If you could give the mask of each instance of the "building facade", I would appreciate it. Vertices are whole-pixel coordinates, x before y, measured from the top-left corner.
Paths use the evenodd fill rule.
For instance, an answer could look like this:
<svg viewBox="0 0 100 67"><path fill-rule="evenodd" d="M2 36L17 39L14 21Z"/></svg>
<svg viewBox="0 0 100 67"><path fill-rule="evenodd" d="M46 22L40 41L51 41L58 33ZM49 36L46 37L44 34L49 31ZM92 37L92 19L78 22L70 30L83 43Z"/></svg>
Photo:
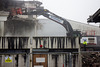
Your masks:
<svg viewBox="0 0 100 67"><path fill-rule="evenodd" d="M80 62L80 57L79 50L80 52L79 45L79 39L80 38L76 37L73 39L70 38L66 36L67 31L61 26L60 25L49 20L50 21L38 20L32 20L25 18L14 18L10 20L6 20L7 18L7 16L5 15L0 17L4 19L2 19L0 25L1 23L0 30L1 30L0 35L1 33L0 42L0 67L4 67L8 66L13 67L56 67L67 66L78 67ZM27 15L26 17L28 17Z"/></svg>

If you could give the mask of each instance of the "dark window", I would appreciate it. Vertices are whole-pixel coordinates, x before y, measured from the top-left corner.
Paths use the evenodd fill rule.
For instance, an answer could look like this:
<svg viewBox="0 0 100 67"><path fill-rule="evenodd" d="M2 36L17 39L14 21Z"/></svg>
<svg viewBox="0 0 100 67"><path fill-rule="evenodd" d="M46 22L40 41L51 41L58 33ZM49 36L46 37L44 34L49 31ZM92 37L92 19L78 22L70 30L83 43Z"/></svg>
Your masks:
<svg viewBox="0 0 100 67"><path fill-rule="evenodd" d="M94 43L94 40L96 39L92 38L88 38L88 42L90 43Z"/></svg>

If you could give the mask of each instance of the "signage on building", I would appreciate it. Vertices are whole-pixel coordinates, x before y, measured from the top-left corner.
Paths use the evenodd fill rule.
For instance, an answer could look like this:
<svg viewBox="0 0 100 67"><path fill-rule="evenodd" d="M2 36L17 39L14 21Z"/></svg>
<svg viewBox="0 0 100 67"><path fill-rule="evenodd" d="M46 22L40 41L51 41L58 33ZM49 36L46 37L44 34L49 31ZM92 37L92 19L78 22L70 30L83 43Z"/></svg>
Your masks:
<svg viewBox="0 0 100 67"><path fill-rule="evenodd" d="M82 37L81 39L81 43L82 45L84 41L86 41L88 45L96 45L97 43L97 38L95 37Z"/></svg>
<svg viewBox="0 0 100 67"><path fill-rule="evenodd" d="M43 65L36 65L33 67L43 67Z"/></svg>
<svg viewBox="0 0 100 67"><path fill-rule="evenodd" d="M95 30L85 30L87 31L82 31L82 36L95 36L96 32Z"/></svg>
<svg viewBox="0 0 100 67"><path fill-rule="evenodd" d="M10 56L6 56L5 59L6 64L7 63L11 63L12 61L12 57Z"/></svg>
<svg viewBox="0 0 100 67"><path fill-rule="evenodd" d="M39 63L41 62L45 62L45 58L41 57L43 58L39 57L41 58L36 58L36 62Z"/></svg>
<svg viewBox="0 0 100 67"><path fill-rule="evenodd" d="M88 35L92 35L95 36L95 30L89 30L91 31L86 31L87 36Z"/></svg>

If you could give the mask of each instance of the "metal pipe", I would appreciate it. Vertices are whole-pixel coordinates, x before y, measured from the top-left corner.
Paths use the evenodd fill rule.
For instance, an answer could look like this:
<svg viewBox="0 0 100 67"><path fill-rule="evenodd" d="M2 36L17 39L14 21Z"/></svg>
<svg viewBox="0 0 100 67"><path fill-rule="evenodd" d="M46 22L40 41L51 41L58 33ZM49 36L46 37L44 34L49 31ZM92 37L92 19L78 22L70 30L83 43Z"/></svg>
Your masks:
<svg viewBox="0 0 100 67"><path fill-rule="evenodd" d="M72 67L72 56L71 52L69 53L68 54L69 62L68 66L71 67Z"/></svg>

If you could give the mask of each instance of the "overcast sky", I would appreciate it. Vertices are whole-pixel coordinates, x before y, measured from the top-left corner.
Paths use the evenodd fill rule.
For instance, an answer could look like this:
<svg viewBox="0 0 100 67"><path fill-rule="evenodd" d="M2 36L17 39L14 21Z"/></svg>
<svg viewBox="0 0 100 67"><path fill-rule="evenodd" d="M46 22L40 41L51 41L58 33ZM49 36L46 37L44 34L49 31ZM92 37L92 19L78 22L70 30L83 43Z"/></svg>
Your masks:
<svg viewBox="0 0 100 67"><path fill-rule="evenodd" d="M87 23L87 19L89 16L90 15L94 14L100 7L100 0L37 0L43 2L43 6L47 9L48 9L52 12L67 19L68 19L80 22Z"/></svg>
<svg viewBox="0 0 100 67"><path fill-rule="evenodd" d="M37 1L41 1L43 4L44 8L45 8L58 15L67 19L68 19L80 22L84 23L88 23L87 22L88 17L96 12L100 7L100 0L35 0ZM31 1L33 0L28 0ZM44 17L39 17L42 18Z"/></svg>

